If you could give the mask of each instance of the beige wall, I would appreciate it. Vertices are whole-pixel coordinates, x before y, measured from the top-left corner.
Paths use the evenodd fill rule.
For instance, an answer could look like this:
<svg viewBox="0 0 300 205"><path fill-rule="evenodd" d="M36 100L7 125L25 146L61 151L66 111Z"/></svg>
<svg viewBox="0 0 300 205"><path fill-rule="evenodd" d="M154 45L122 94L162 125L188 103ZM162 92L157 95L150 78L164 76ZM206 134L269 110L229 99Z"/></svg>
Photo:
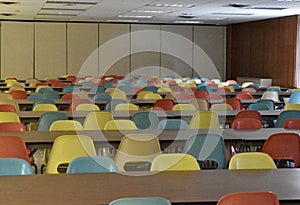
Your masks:
<svg viewBox="0 0 300 205"><path fill-rule="evenodd" d="M171 75L188 76L197 75L214 78L219 76L224 77L225 69L225 26L197 26L163 25L121 24L116 24L45 22L1 22L1 69L1 78L8 76L15 76L19 78L35 77L40 78L54 77L65 74L71 74L81 76L111 75L109 74L126 75L136 74L164 76Z"/></svg>

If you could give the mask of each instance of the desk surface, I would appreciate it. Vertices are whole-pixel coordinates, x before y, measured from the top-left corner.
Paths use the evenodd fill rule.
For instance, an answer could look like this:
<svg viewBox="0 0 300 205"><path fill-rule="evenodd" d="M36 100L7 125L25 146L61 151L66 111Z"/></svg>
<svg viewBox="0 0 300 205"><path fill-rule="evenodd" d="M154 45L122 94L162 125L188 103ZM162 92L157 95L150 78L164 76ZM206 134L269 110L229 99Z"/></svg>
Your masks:
<svg viewBox="0 0 300 205"><path fill-rule="evenodd" d="M157 196L164 197L170 200L172 204L179 203L189 203L202 204L209 202L217 202L224 195L229 193L238 192L271 191L276 194L281 202L294 201L298 202L293 204L300 204L300 185L296 179L300 178L300 169L279 169L277 170L251 170L247 171L243 170L236 171L222 170L211 170L171 172L151 173L138 173L146 175L140 176L130 176L122 174L114 173L84 174L76 174L17 176L6 176L0 177L1 181L0 203L8 205L11 204L69 204L76 205L89 204L106 205L111 201L119 198L130 197L150 197Z"/></svg>

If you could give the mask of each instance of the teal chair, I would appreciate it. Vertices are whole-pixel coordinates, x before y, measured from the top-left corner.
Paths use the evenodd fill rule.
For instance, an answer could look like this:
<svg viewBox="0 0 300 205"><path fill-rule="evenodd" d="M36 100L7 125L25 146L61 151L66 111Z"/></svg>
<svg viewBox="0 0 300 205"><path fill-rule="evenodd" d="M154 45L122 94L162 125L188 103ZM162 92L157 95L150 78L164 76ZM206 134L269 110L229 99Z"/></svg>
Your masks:
<svg viewBox="0 0 300 205"><path fill-rule="evenodd" d="M131 87L127 85L123 85L125 86L121 86L117 87L118 89L125 92L126 93L130 93Z"/></svg>
<svg viewBox="0 0 300 205"><path fill-rule="evenodd" d="M135 112L131 118L132 121L135 122L136 125L138 129L143 129L141 130L148 129L156 129L159 122L159 118L158 117L154 112L148 111L138 111L140 112Z"/></svg>
<svg viewBox="0 0 300 205"><path fill-rule="evenodd" d="M296 92L293 92L290 97L288 101L289 104L293 104L300 103L300 91Z"/></svg>
<svg viewBox="0 0 300 205"><path fill-rule="evenodd" d="M284 112L283 110L277 118L277 120L275 124L275 128L283 128L284 122L289 119L299 119L300 117L300 111L298 110L285 110Z"/></svg>
<svg viewBox="0 0 300 205"><path fill-rule="evenodd" d="M66 172L67 174L78 173L92 173L111 172L118 172L118 169L116 164L115 161L108 157L102 156L88 156L86 157L79 157L72 160L68 167Z"/></svg>
<svg viewBox="0 0 300 205"><path fill-rule="evenodd" d="M61 120L68 120L68 118L66 114L61 112L44 112L39 119L37 127L37 131L48 131L51 125L54 121Z"/></svg>
<svg viewBox="0 0 300 205"><path fill-rule="evenodd" d="M54 90L52 91L47 91L42 94L43 98L49 99L53 99L51 100L56 99L60 99L60 96L58 92Z"/></svg>
<svg viewBox="0 0 300 205"><path fill-rule="evenodd" d="M42 99L43 98L43 94L39 93L32 93L26 98L29 100L33 100Z"/></svg>
<svg viewBox="0 0 300 205"><path fill-rule="evenodd" d="M51 91L54 91L53 88L49 87L43 87L39 89L38 92L39 93L43 94L43 93Z"/></svg>
<svg viewBox="0 0 300 205"><path fill-rule="evenodd" d="M94 100L111 100L112 98L109 94L105 93L99 93L101 94L97 94L94 96Z"/></svg>
<svg viewBox="0 0 300 205"><path fill-rule="evenodd" d="M161 120L158 124L157 129L161 130L168 129L189 129L189 126L187 122L181 119L163 119L165 120Z"/></svg>
<svg viewBox="0 0 300 205"><path fill-rule="evenodd" d="M109 203L109 205L171 205L170 201L164 198L158 197L142 197L140 198L123 198L117 199Z"/></svg>
<svg viewBox="0 0 300 205"><path fill-rule="evenodd" d="M215 134L196 134L189 138L185 144L183 151L183 152L191 155L195 157L198 161L203 162L204 162L204 167L202 165L201 169L209 168L211 167L205 166L205 163L207 160L217 162L217 169L225 169L226 165L226 157L227 159L225 148L225 144L223 139L222 136Z"/></svg>
<svg viewBox="0 0 300 205"><path fill-rule="evenodd" d="M153 91L151 92L156 93L158 89L156 86L146 86L142 89L145 91Z"/></svg>
<svg viewBox="0 0 300 205"><path fill-rule="evenodd" d="M80 91L79 88L72 85L68 86L63 87L62 91L64 94L68 93L79 92Z"/></svg>
<svg viewBox="0 0 300 205"><path fill-rule="evenodd" d="M252 103L254 104L250 104L247 109L250 110L270 110L270 107L267 105L263 103Z"/></svg>
<svg viewBox="0 0 300 205"><path fill-rule="evenodd" d="M105 110L108 111L114 111L116 106L117 105L123 103L127 103L127 101L122 99L112 99L108 101L105 106Z"/></svg>
<svg viewBox="0 0 300 205"><path fill-rule="evenodd" d="M105 92L105 88L102 86L93 86L90 90L91 93L104 93Z"/></svg>
<svg viewBox="0 0 300 205"><path fill-rule="evenodd" d="M33 171L30 164L26 161L22 159L18 158L0 158L0 176L11 175L29 175L33 174Z"/></svg>
<svg viewBox="0 0 300 205"><path fill-rule="evenodd" d="M268 105L270 110L275 110L275 102L273 100L269 99L261 99L256 102L258 103L262 103L267 105L267 107Z"/></svg>

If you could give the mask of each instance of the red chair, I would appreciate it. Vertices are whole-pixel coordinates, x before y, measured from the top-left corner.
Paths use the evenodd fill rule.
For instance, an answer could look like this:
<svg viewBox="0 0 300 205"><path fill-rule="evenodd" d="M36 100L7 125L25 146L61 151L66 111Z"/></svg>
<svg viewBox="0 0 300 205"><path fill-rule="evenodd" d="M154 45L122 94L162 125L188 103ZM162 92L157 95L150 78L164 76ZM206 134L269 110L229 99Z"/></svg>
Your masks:
<svg viewBox="0 0 300 205"><path fill-rule="evenodd" d="M238 84L237 81L233 80L227 80L226 82L229 84Z"/></svg>
<svg viewBox="0 0 300 205"><path fill-rule="evenodd" d="M84 104L89 103L91 102L87 99L73 99L68 108L68 110L73 111L75 111L77 106L80 104Z"/></svg>
<svg viewBox="0 0 300 205"><path fill-rule="evenodd" d="M239 130L247 130L256 129L260 129L262 128L262 124L261 121L255 118L240 118L233 120L231 127L231 128Z"/></svg>
<svg viewBox="0 0 300 205"><path fill-rule="evenodd" d="M190 100L194 99L194 96L192 96L189 94L177 94L176 96L175 94L175 99L178 100Z"/></svg>
<svg viewBox="0 0 300 205"><path fill-rule="evenodd" d="M259 112L255 110L243 110L239 112L238 112L234 119L235 120L241 118L253 118L257 119L261 121L261 116Z"/></svg>
<svg viewBox="0 0 300 205"><path fill-rule="evenodd" d="M299 141L299 135L295 133L278 133L271 135L264 144L261 151L270 155L277 165L277 166L282 167L291 167L288 165L288 161L292 161L294 162L293 167L298 167L300 162L300 157L299 152L300 154Z"/></svg>
<svg viewBox="0 0 300 205"><path fill-rule="evenodd" d="M194 92L194 94L195 98L206 99L208 99L209 95L210 94L206 91L198 91Z"/></svg>
<svg viewBox="0 0 300 205"><path fill-rule="evenodd" d="M13 98L14 99L27 99L27 95L26 91L22 90L13 90L9 93Z"/></svg>
<svg viewBox="0 0 300 205"><path fill-rule="evenodd" d="M54 81L51 85L51 87L56 88L54 87L58 88L61 88L65 86L68 86L69 84L59 81L55 82Z"/></svg>
<svg viewBox="0 0 300 205"><path fill-rule="evenodd" d="M257 93L259 90L256 86L250 85L245 88L251 88L255 90Z"/></svg>
<svg viewBox="0 0 300 205"><path fill-rule="evenodd" d="M77 95L72 93L66 93L68 94L64 94L61 98L63 100L67 100L80 99L80 96Z"/></svg>
<svg viewBox="0 0 300 205"><path fill-rule="evenodd" d="M153 109L171 110L172 110L173 107L175 103L174 102L172 99L160 99L156 101L153 106Z"/></svg>
<svg viewBox="0 0 300 205"><path fill-rule="evenodd" d="M280 205L279 201L276 195L270 192L235 192L237 193L232 193L225 195L218 201L217 205Z"/></svg>
<svg viewBox="0 0 300 205"><path fill-rule="evenodd" d="M1 122L0 125L0 133L1 131L4 132L22 132L26 131L26 128L22 123L18 122Z"/></svg>
<svg viewBox="0 0 300 205"><path fill-rule="evenodd" d="M35 87L42 86L49 86L48 83L39 82L35 84Z"/></svg>
<svg viewBox="0 0 300 205"><path fill-rule="evenodd" d="M69 82L75 83L77 79L76 76L68 76L66 79L66 81L71 81Z"/></svg>
<svg viewBox="0 0 300 205"><path fill-rule="evenodd" d="M14 106L10 104L0 104L0 112L16 112L16 110L15 106Z"/></svg>
<svg viewBox="0 0 300 205"><path fill-rule="evenodd" d="M229 93L232 91L228 88L217 88L217 92L220 93Z"/></svg>
<svg viewBox="0 0 300 205"><path fill-rule="evenodd" d="M233 110L242 110L243 108L242 104L240 99L234 98L226 98L225 101L225 103L230 104L232 106Z"/></svg>
<svg viewBox="0 0 300 205"><path fill-rule="evenodd" d="M244 99L253 99L253 97L251 93L249 92L239 92L236 94L236 98L241 100Z"/></svg>
<svg viewBox="0 0 300 205"><path fill-rule="evenodd" d="M180 92L185 93L194 93L198 91L197 88L191 87L182 87L181 89L183 90Z"/></svg>
<svg viewBox="0 0 300 205"><path fill-rule="evenodd" d="M288 129L300 129L300 119L289 119L285 121L283 125L283 128Z"/></svg>

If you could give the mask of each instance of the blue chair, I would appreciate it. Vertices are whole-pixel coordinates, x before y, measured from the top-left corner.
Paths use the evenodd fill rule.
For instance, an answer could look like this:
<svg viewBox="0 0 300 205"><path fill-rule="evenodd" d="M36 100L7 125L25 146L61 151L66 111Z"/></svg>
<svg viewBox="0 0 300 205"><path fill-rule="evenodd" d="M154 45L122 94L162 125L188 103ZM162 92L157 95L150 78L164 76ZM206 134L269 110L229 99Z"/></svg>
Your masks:
<svg viewBox="0 0 300 205"><path fill-rule="evenodd" d="M263 103L252 103L254 104L250 104L247 109L250 110L270 110L270 107L267 105Z"/></svg>
<svg viewBox="0 0 300 205"><path fill-rule="evenodd" d="M105 92L105 88L102 86L93 86L92 88L91 86L90 92L93 93L104 93Z"/></svg>
<svg viewBox="0 0 300 205"><path fill-rule="evenodd" d="M115 161L108 157L102 156L88 156L86 157L79 157L72 160L68 167L66 172L67 174L76 173L93 173L112 172L118 172L118 169L116 164Z"/></svg>
<svg viewBox="0 0 300 205"><path fill-rule="evenodd" d="M53 88L49 87L43 87L39 89L38 92L39 93L43 94L43 93L51 91L54 91Z"/></svg>
<svg viewBox="0 0 300 205"><path fill-rule="evenodd" d="M257 101L257 103L261 103L266 104L269 108L271 110L275 110L275 102L273 100L269 99L261 99Z"/></svg>
<svg viewBox="0 0 300 205"><path fill-rule="evenodd" d="M94 100L111 100L112 99L111 95L110 95L107 93L99 93L101 94L97 94L94 96Z"/></svg>
<svg viewBox="0 0 300 205"><path fill-rule="evenodd" d="M54 121L61 120L68 120L68 118L66 114L61 112L44 112L39 119L37 127L37 131L48 131L51 125Z"/></svg>
<svg viewBox="0 0 300 205"><path fill-rule="evenodd" d="M123 198L117 199L109 203L109 205L171 205L170 201L164 198L158 197L142 197L140 198Z"/></svg>
<svg viewBox="0 0 300 205"><path fill-rule="evenodd" d="M158 124L157 129L163 130L166 129L189 129L189 126L187 122L181 119L163 119L165 120L161 120Z"/></svg>
<svg viewBox="0 0 300 205"><path fill-rule="evenodd" d="M45 92L42 94L43 98L50 99L60 99L60 96L58 92L53 90L54 91L49 91Z"/></svg>
<svg viewBox="0 0 300 205"><path fill-rule="evenodd" d="M29 100L33 100L42 99L43 98L43 94L39 93L32 93L26 98Z"/></svg>
<svg viewBox="0 0 300 205"><path fill-rule="evenodd" d="M11 175L32 175L33 173L33 171L31 165L26 161L22 159L18 158L0 158L0 176Z"/></svg>
<svg viewBox="0 0 300 205"><path fill-rule="evenodd" d="M285 110L284 112L283 110L277 118L277 120L275 124L275 128L283 128L284 122L289 119L299 119L300 117L300 111L298 110Z"/></svg>
<svg viewBox="0 0 300 205"><path fill-rule="evenodd" d="M82 82L82 87L89 87L94 83L92 82L84 82L83 84Z"/></svg>
<svg viewBox="0 0 300 205"><path fill-rule="evenodd" d="M156 93L158 89L156 86L146 86L142 89L145 91L153 91L151 92Z"/></svg>
<svg viewBox="0 0 300 205"><path fill-rule="evenodd" d="M43 99L38 99L34 101L32 108L33 108L38 104L53 104L54 105L55 104L53 100L49 99L41 98Z"/></svg>
<svg viewBox="0 0 300 205"><path fill-rule="evenodd" d="M196 134L189 138L185 144L183 151L183 152L191 155L195 157L198 161L203 162L204 162L204 166L205 167L201 166L201 169L210 168L210 167L205 166L205 162L209 160L210 161L218 162L217 163L217 169L224 169L226 166L226 157L227 159L225 145L223 138L219 135L215 134Z"/></svg>
<svg viewBox="0 0 300 205"><path fill-rule="evenodd" d="M268 86L267 91L275 92L279 92L277 93L281 92L281 89L276 87L269 87Z"/></svg>
<svg viewBox="0 0 300 205"><path fill-rule="evenodd" d="M114 85L115 83L111 81L107 82L104 82L103 86L106 90L106 88L110 88L114 87Z"/></svg>
<svg viewBox="0 0 300 205"><path fill-rule="evenodd" d="M300 91L296 92L293 92L290 97L288 102L289 104L293 104L300 103Z"/></svg>
<svg viewBox="0 0 300 205"><path fill-rule="evenodd" d="M156 129L159 122L159 118L158 117L154 112L148 111L138 111L140 112L135 112L131 118L132 121L135 122L136 125L138 129L143 129L141 130L148 129Z"/></svg>
<svg viewBox="0 0 300 205"><path fill-rule="evenodd" d="M63 87L62 92L66 94L69 93L75 92L79 92L80 91L79 88L72 85L68 86Z"/></svg>
<svg viewBox="0 0 300 205"><path fill-rule="evenodd" d="M201 86L196 88L198 89L196 90L201 91L206 91L210 93L214 91L213 90L210 86Z"/></svg>
<svg viewBox="0 0 300 205"><path fill-rule="evenodd" d="M118 89L124 91L126 93L130 93L131 87L129 86L123 85L125 86L119 86Z"/></svg>
<svg viewBox="0 0 300 205"><path fill-rule="evenodd" d="M105 109L107 111L114 111L117 104L124 103L128 102L127 101L122 99L112 99L110 100L106 103L104 110Z"/></svg>

